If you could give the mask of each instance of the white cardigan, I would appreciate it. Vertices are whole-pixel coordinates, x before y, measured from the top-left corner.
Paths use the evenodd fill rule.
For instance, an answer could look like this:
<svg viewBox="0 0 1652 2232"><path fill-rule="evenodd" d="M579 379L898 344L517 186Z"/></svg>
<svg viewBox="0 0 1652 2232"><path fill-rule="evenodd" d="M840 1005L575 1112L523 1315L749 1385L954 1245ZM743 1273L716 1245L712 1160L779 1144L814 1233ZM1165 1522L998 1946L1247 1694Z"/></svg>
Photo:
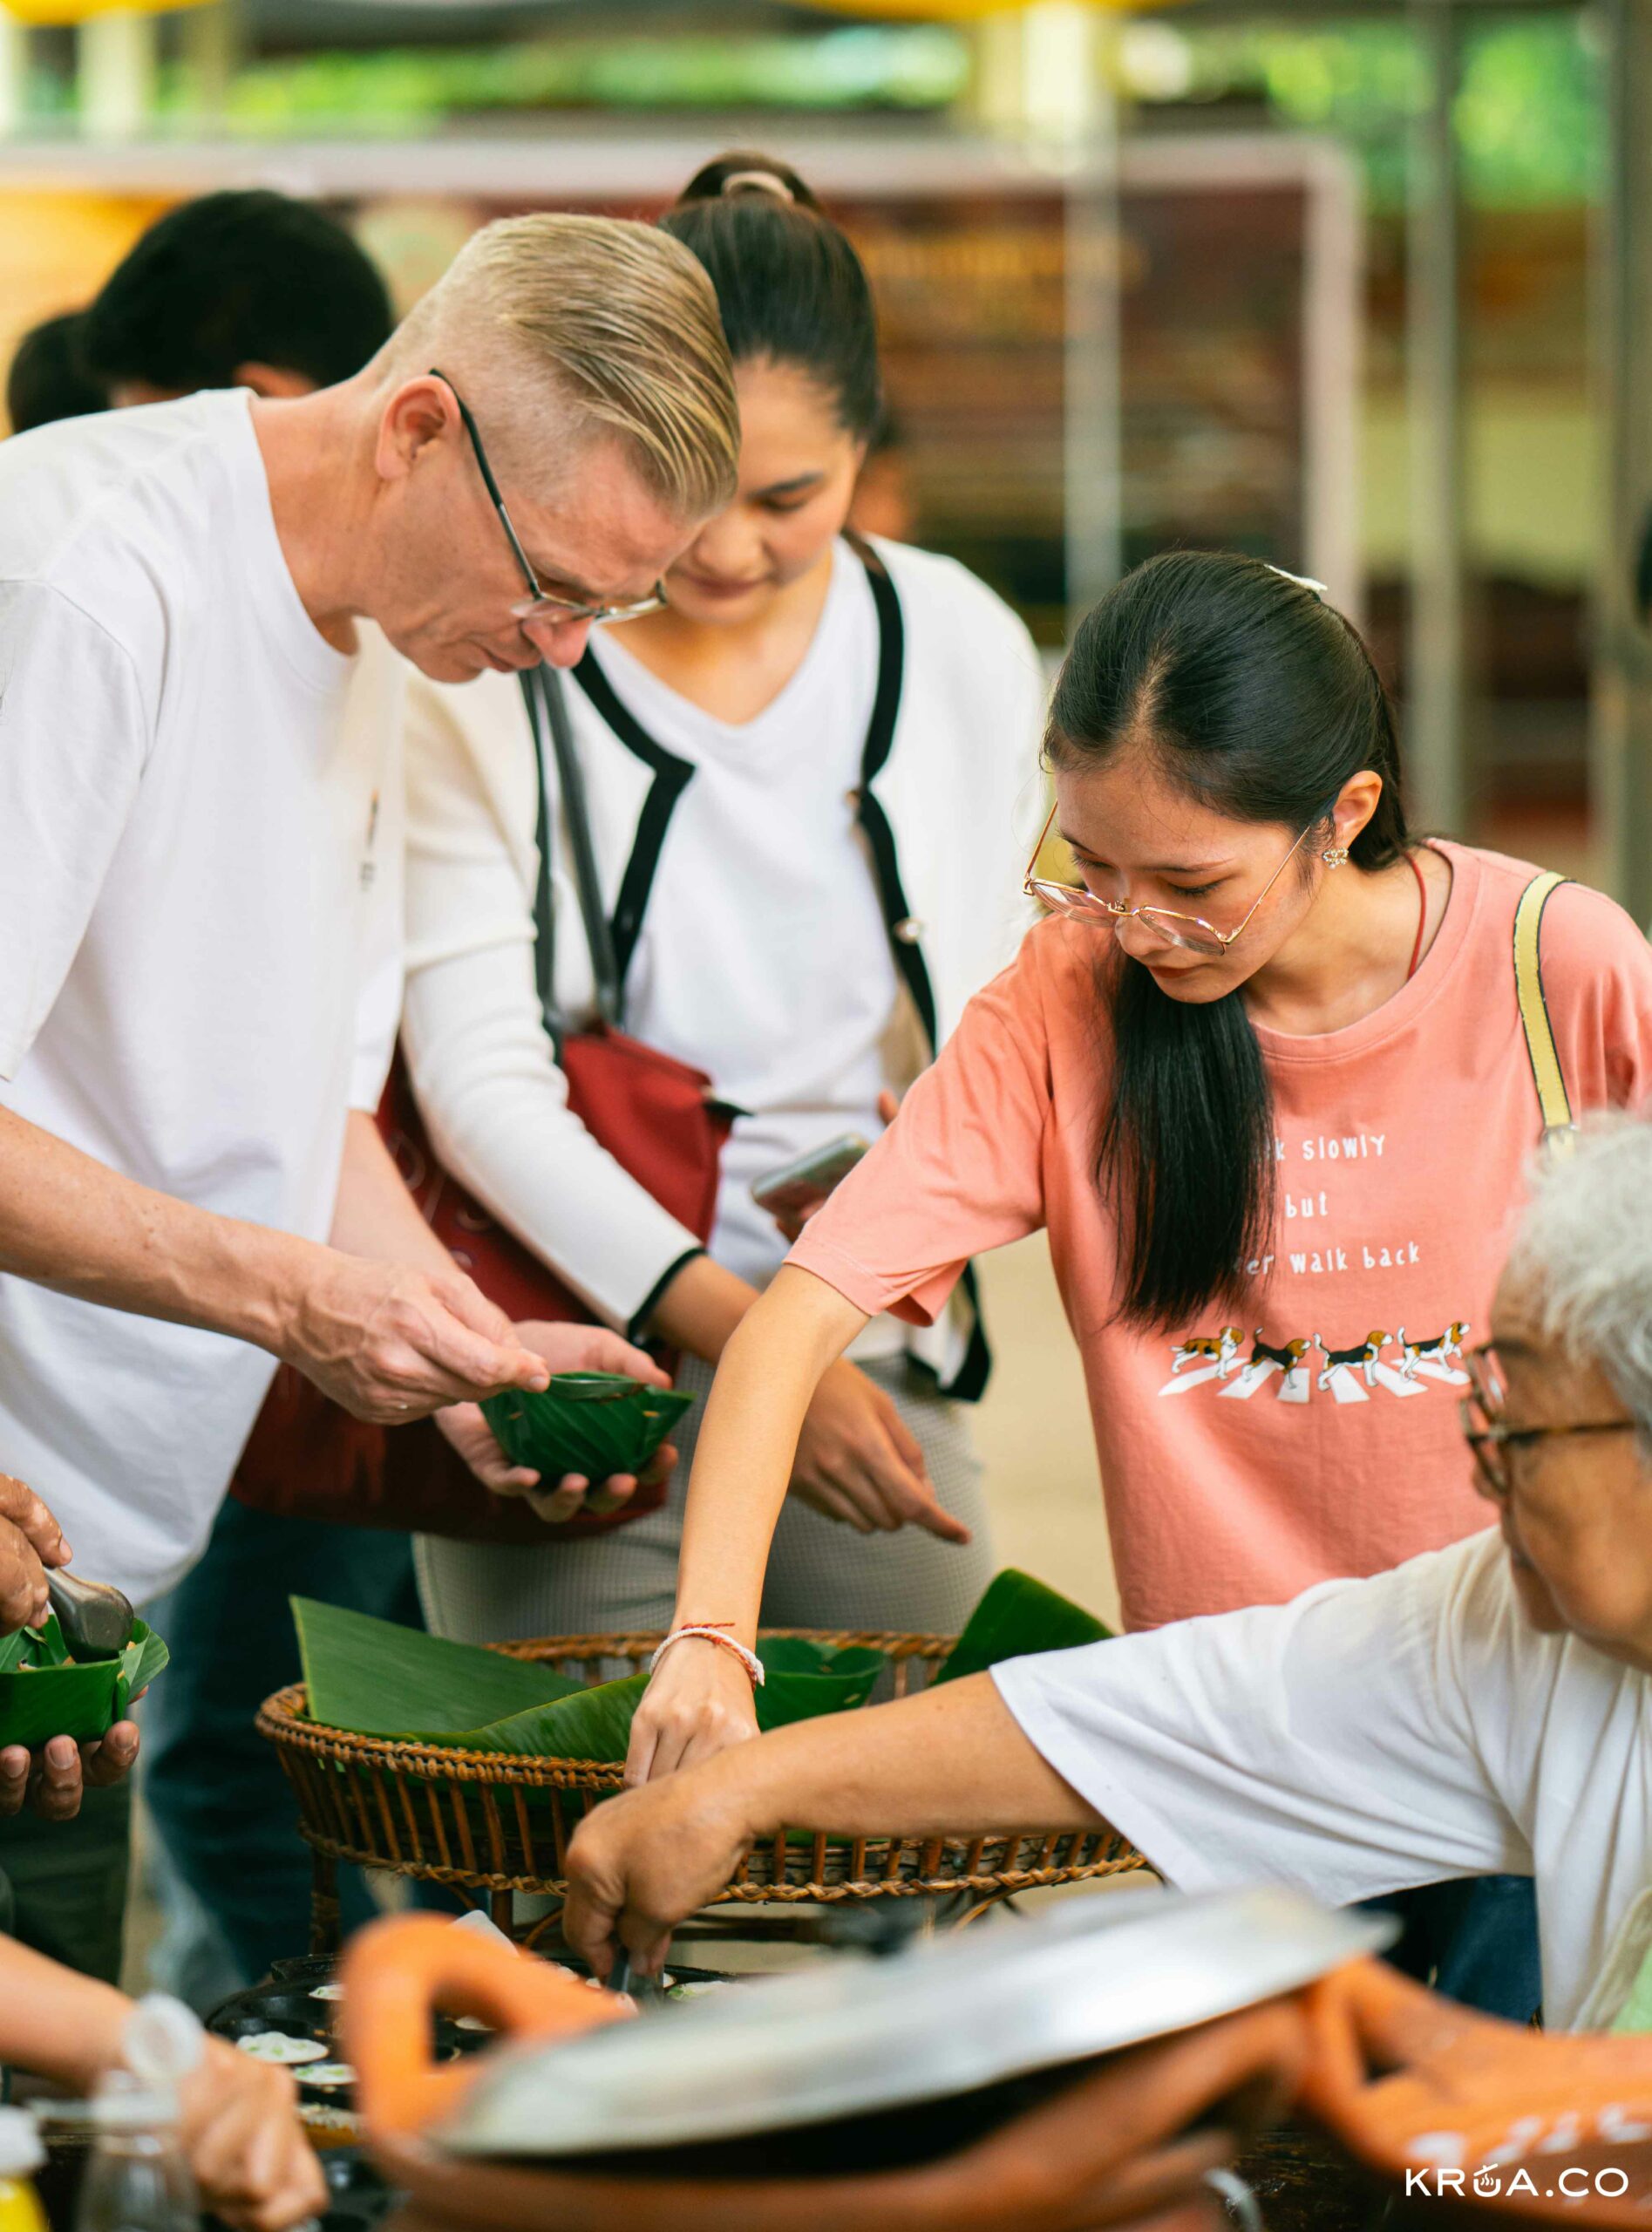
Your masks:
<svg viewBox="0 0 1652 2232"><path fill-rule="evenodd" d="M490 674L459 687L412 680L407 717L407 977L402 1044L433 1148L453 1175L613 1324L632 1328L697 1242L597 1144L567 1106L566 1083L544 1028L533 969L537 798L530 732L516 677ZM934 994L938 1036L944 1040L969 998L1010 958L1027 920L1019 882L1038 817L1037 741L1046 693L1041 663L1025 628L1003 602L955 561L899 546L878 545L900 599L905 641L904 686L891 752L873 788L894 832L914 941ZM565 681L605 904L611 914L656 772L615 734L577 685ZM558 1006L575 1027L594 1017L594 990L572 875L561 842L554 866ZM962 1339L944 1328L911 1344L945 1377L957 1369ZM692 924L648 912L637 941L692 936ZM561 829L554 764L548 770L554 828ZM900 1092L916 1072L910 1063L887 1081Z"/></svg>

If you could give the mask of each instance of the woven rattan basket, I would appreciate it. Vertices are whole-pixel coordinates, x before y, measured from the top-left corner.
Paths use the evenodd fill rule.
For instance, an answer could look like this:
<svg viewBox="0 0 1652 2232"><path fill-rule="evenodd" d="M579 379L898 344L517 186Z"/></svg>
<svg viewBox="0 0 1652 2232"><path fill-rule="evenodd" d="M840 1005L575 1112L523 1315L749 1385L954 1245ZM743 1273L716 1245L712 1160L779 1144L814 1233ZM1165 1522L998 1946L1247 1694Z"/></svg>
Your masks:
<svg viewBox="0 0 1652 2232"><path fill-rule="evenodd" d="M275 1744L298 1802L301 1830L316 1861L313 1950L331 1951L339 1939L335 1868L342 1861L451 1887L512 1933L531 1938L555 1926L554 1913L516 1929L516 1895L564 1895L568 1844L587 1812L622 1786L617 1765L476 1752L361 1736L309 1721L303 1685L293 1685L269 1698L256 1725ZM798 1826L762 1840L749 1853L720 1900L747 1902L837 1902L920 1895L960 1895L969 1915L1018 1890L1112 1875L1143 1865L1132 1847L1109 1832L965 1830L934 1836L847 1839ZM589 1684L645 1666L659 1634L566 1637L498 1646L510 1656L544 1663ZM924 1689L952 1648L953 1637L778 1629L835 1647L865 1644L887 1654L896 1697Z"/></svg>

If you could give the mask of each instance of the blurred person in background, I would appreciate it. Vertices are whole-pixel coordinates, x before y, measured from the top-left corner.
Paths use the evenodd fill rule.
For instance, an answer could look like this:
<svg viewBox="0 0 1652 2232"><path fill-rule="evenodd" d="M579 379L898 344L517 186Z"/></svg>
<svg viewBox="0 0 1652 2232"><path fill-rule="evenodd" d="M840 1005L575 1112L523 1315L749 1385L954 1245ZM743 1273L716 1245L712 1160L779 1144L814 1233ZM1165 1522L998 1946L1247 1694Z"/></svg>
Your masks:
<svg viewBox="0 0 1652 2232"><path fill-rule="evenodd" d="M727 1348L698 1439L675 1625L725 1623L749 1646L799 1435L823 1372L880 1312L933 1323L969 1258L1044 1228L1086 1378L1125 1619L1133 1630L1288 1598L1320 1580L1377 1572L1474 1532L1480 1514L1458 1446L1454 1401L1470 1333L1485 1324L1510 1214L1542 1117L1515 991L1514 919L1536 871L1492 853L1409 833L1388 697L1360 636L1315 585L1239 555L1180 552L1137 568L1083 622L1057 684L1044 744L1074 881L1027 881L1049 909L1008 971L976 998L874 1151L821 1210ZM1574 1110L1637 1106L1652 1088L1652 950L1626 915L1601 894L1568 884L1548 897L1540 929L1543 994ZM1540 1992L1529 1883L1506 1877L1416 1893L1409 1959L1472 2004L1525 2020ZM753 1732L752 1689L735 1654L693 1637L663 1657L636 1721L631 1774L664 1773ZM857 1490L862 1520L888 1508Z"/></svg>
<svg viewBox="0 0 1652 2232"><path fill-rule="evenodd" d="M409 970L403 1042L420 1108L442 1163L609 1322L683 1351L678 1386L704 1394L724 1345L782 1262L785 1238L751 1190L767 1174L847 1133L873 1137L975 991L1010 957L1023 927L1016 813L1035 794L1043 675L1027 630L991 591L948 558L845 538L851 498L881 406L874 309L860 258L794 172L765 156L737 153L704 168L662 223L710 273L734 360L743 426L738 496L697 535L667 577L665 609L595 640L564 685L605 906L630 895L621 940L628 1031L707 1074L739 1113L725 1150L709 1250L596 1143L573 1112L535 986L536 793L528 723L517 689L500 677L461 692L415 685L409 700ZM780 1624L956 1630L993 1569L966 1405L983 1385L988 1360L973 1297L921 1336L880 1317L813 1391L790 1473L763 1610ZM674 1597L685 1465L667 1505L605 1535L530 1550L423 1538L418 1550L427 1616L438 1633L472 1640L663 1627ZM593 978L565 849L554 869L557 1004L576 1024L594 1010ZM549 827L567 822L547 752Z"/></svg>
<svg viewBox="0 0 1652 2232"><path fill-rule="evenodd" d="M1244 1609L1073 1649L1028 1656L896 1705L789 1727L592 1810L568 1854L568 1942L606 1971L615 1940L652 1970L670 1928L722 1888L749 1842L796 1822L833 1822L843 1834L921 1835L969 1823L1092 1830L1106 1822L1139 1848L1175 1888L1192 1895L1273 1882L1338 1904L1443 1877L1506 1868L1534 1883L1543 1917L1543 1998L1551 2029L1645 2031L1652 2002L1652 1126L1623 1115L1587 1125L1572 1157L1546 1159L1517 1227L1463 1399L1439 1405L1458 1441L1458 1470L1491 1506L1497 1524L1370 1579L1328 1579L1288 1604Z"/></svg>
<svg viewBox="0 0 1652 2232"><path fill-rule="evenodd" d="M350 702L364 619L425 672L445 680L577 659L601 610L642 598L733 487L738 420L714 296L694 258L649 227L545 217L486 228L363 372L296 399L219 392L44 427L0 446L0 1447L63 1516L85 1570L145 1601L177 1581L199 1554L277 1359L289 1363L360 1417L393 1424L510 1385L544 1385L549 1362L652 1369L629 1344L587 1328L510 1326L429 1234L371 1122L394 1033L397 925L383 921L380 807L394 715L366 719ZM125 1818L105 1825L87 1895L86 1943L117 1949L126 1872ZM483 480L454 379L493 421L512 532ZM85 1815L62 1831L64 1852L97 1834ZM517 549L533 554L537 595L524 600Z"/></svg>
<svg viewBox="0 0 1652 2232"><path fill-rule="evenodd" d="M316 206L266 189L222 191L180 205L150 227L107 280L81 321L78 346L82 361L117 408L179 398L205 389L241 387L266 398L302 396L349 379L383 348L394 322L382 276L345 228Z"/></svg>
<svg viewBox="0 0 1652 2232"><path fill-rule="evenodd" d="M81 345L85 315L72 311L45 319L24 334L16 348L7 375L6 405L11 432L19 434L58 419L86 415L107 408L108 394L85 367Z"/></svg>

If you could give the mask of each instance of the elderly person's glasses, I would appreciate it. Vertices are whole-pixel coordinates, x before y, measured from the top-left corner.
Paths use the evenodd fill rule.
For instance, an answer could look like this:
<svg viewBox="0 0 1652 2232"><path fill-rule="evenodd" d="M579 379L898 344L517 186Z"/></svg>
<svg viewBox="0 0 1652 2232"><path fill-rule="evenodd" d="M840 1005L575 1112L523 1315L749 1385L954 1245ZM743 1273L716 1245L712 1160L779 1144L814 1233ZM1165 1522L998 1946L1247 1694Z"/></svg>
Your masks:
<svg viewBox="0 0 1652 2232"><path fill-rule="evenodd" d="M530 595L511 608L512 616L522 621L619 623L639 618L665 607L669 601L663 579L650 595L642 599L620 604L595 604L559 597L545 591L515 529L493 472L475 418L452 381L433 366L429 376L441 379L452 393L469 439L486 490L501 524Z"/></svg>
<svg viewBox="0 0 1652 2232"><path fill-rule="evenodd" d="M1023 881L1023 892L1055 913L1098 927L1131 919L1164 943L1211 956L1220 956L1238 939L1313 829L1323 822L1325 813L1318 813L1302 832L1237 926L1225 932L1201 917L1158 907L1137 907L1094 894L1087 887L1037 876L1034 872L1058 809L1053 806L1030 858Z"/></svg>
<svg viewBox="0 0 1652 2232"><path fill-rule="evenodd" d="M1481 1493L1501 1503L1512 1494L1511 1460L1513 1453L1557 1438L1635 1431L1635 1420L1625 1419L1605 1421L1583 1421L1533 1426L1510 1426L1505 1418L1505 1376L1493 1344L1489 1342L1467 1353L1463 1359L1471 1381L1471 1392L1459 1400L1462 1431L1474 1455Z"/></svg>

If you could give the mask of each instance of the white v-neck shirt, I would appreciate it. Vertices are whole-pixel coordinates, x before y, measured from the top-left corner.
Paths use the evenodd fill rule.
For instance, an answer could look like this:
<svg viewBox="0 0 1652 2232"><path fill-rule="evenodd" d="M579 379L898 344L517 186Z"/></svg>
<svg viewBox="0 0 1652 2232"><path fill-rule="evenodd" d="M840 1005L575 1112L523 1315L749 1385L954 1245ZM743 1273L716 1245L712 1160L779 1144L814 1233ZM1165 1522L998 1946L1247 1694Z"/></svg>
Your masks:
<svg viewBox="0 0 1652 2232"><path fill-rule="evenodd" d="M398 865L380 859L392 779L393 687L370 719L357 702L368 669L396 664L381 642L358 663L329 646L307 616L282 554L247 392L217 393L50 427L0 445L0 1105L138 1181L213 1210L323 1239L331 1225L350 1089L374 1063L357 1064L357 1004L363 974L395 944L375 915L399 894ZM275 1366L267 1354L218 1335L101 1309L16 1277L0 1277L0 1469L25 1478L57 1512L81 1569L140 1599L171 1585L199 1551Z"/></svg>
<svg viewBox="0 0 1652 2232"><path fill-rule="evenodd" d="M625 650L621 632L593 636L593 655L623 704L658 745L695 769L675 809L649 902L650 920L695 924L694 940L644 936L627 981L627 1027L652 1045L710 1072L722 1097L741 1109L724 1153L712 1256L759 1288L774 1276L787 1246L771 1217L751 1199L753 1181L847 1131L873 1140L883 1127L877 1104L887 1074L883 1045L894 1023L899 985L871 863L855 822L855 800L879 669L877 616L864 567L840 544L816 631L801 663L772 702L749 722L726 723L681 697ZM904 1337L890 1325L887 1346L898 1350Z"/></svg>

